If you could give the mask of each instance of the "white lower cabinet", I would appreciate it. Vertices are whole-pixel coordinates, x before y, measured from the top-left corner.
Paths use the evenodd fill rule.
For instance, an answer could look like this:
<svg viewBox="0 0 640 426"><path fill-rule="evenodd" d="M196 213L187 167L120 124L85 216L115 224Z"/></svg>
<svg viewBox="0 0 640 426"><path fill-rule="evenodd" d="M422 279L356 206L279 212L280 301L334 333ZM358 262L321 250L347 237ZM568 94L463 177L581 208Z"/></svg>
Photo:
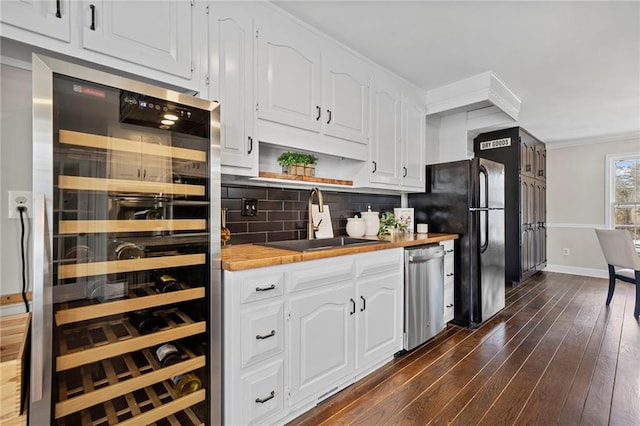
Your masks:
<svg viewBox="0 0 640 426"><path fill-rule="evenodd" d="M444 264L444 322L445 324L454 319L454 308L455 304L454 299L454 279L455 275L454 268L454 240L448 240L440 242L440 244L445 249Z"/></svg>
<svg viewBox="0 0 640 426"><path fill-rule="evenodd" d="M241 384L238 405L237 417L233 422L224 422L229 425L242 424L264 424L266 419L273 418L283 411L285 398L284 387L284 367L282 357L278 357L272 362L262 367L255 369L251 369L240 378Z"/></svg>
<svg viewBox="0 0 640 426"><path fill-rule="evenodd" d="M354 312L353 281L345 284L331 285L320 291L307 292L290 301L290 333L291 339L288 352L291 370L290 384L291 394L290 405L294 405L311 397L321 395L335 384L345 380L354 371L354 323L353 318Z"/></svg>
<svg viewBox="0 0 640 426"><path fill-rule="evenodd" d="M292 419L389 360L402 348L403 250L397 248L374 252L335 257L235 272L224 271L224 362L225 424L235 425L254 424L280 424Z"/></svg>

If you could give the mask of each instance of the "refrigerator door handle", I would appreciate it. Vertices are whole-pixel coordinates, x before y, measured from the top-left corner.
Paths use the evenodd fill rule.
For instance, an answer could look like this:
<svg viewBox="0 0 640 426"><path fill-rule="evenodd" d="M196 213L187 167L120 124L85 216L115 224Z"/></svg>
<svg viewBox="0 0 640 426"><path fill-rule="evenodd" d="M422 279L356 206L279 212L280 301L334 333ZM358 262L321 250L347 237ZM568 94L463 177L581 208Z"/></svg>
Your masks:
<svg viewBox="0 0 640 426"><path fill-rule="evenodd" d="M489 243L488 238L489 232L488 228L489 217L488 212L489 200L488 173L486 169L483 165L480 165L479 170L479 194L480 198L479 202L481 207L480 212L480 244L479 248L481 253L485 252Z"/></svg>

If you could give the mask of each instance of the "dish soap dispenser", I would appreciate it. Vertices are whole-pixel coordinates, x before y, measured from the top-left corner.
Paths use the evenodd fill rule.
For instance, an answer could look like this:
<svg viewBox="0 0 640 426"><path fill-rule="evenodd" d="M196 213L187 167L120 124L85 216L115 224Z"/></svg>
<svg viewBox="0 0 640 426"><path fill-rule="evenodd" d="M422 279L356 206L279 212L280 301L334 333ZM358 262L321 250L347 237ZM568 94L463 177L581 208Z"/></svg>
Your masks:
<svg viewBox="0 0 640 426"><path fill-rule="evenodd" d="M380 226L379 212L375 212L371 211L371 204L367 204L367 212L361 212L361 216L365 221L366 228L365 235L368 236L374 236L378 234Z"/></svg>

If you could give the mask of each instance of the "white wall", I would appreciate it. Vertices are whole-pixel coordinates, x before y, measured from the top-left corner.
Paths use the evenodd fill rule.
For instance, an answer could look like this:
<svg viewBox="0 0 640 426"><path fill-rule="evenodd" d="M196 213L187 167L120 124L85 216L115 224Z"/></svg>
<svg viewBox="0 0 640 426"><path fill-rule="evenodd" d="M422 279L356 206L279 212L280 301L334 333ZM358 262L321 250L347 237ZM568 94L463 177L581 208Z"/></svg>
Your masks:
<svg viewBox="0 0 640 426"><path fill-rule="evenodd" d="M32 185L32 123L31 78L30 71L6 65L0 65L0 294L16 294L21 292L20 219L8 219L8 209L7 202L9 190L22 190L31 191ZM9 308L3 308L1 315L24 312L24 305L15 305ZM26 234L27 259L32 258L28 254L29 233ZM30 228L30 222L26 221L28 233Z"/></svg>
<svg viewBox="0 0 640 426"><path fill-rule="evenodd" d="M606 156L612 154L640 152L640 137L628 137L605 142L567 146L547 145L547 178L548 270L553 271L607 277L606 264L595 235L594 228L605 227L605 178ZM562 254L562 248L567 248L571 251L569 257Z"/></svg>

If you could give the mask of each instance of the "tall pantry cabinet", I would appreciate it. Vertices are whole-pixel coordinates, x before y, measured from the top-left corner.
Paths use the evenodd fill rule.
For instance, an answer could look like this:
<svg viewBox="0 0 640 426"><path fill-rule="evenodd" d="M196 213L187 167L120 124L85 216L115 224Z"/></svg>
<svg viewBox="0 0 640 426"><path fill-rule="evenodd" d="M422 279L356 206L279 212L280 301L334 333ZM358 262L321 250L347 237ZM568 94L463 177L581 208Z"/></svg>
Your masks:
<svg viewBox="0 0 640 426"><path fill-rule="evenodd" d="M505 280L515 285L546 267L546 149L545 144L520 127L516 127L480 134L474 140L475 156L503 163L505 167L505 233L507 237L505 243Z"/></svg>

